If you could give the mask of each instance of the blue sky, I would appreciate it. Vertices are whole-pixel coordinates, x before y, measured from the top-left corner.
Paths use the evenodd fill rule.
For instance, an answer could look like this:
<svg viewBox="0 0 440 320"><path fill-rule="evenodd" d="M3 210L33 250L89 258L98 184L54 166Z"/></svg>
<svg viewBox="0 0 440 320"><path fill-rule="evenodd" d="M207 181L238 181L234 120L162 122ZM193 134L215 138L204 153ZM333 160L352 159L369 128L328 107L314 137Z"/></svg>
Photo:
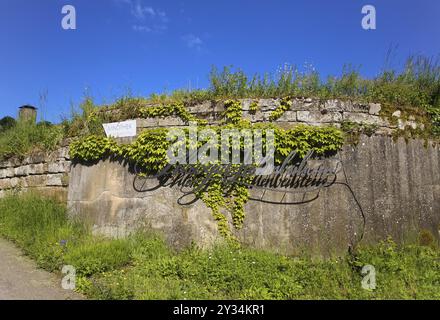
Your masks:
<svg viewBox="0 0 440 320"><path fill-rule="evenodd" d="M128 92L137 95L148 95L153 92L169 91L176 88L207 87L210 66L234 65L249 73L260 72L273 72L285 63L301 66L309 62L324 75L340 73L343 63L349 63L361 67L361 73L372 77L382 69L388 49L395 48L391 61L398 67L410 53L437 56L440 52L440 0L333 0L278 0L266 1L252 0L188 1L109 0L0 0L0 117L7 115L16 116L19 105L32 104L40 108L40 112L48 121L59 122L62 115L68 116L73 105L77 105L86 93L93 96L99 103L110 102ZM362 6L373 4L377 11L377 29L367 31L361 28ZM77 18L77 30L62 30L61 25L62 15L61 8L67 4L75 5ZM40 95L46 95L45 102L41 103Z"/></svg>

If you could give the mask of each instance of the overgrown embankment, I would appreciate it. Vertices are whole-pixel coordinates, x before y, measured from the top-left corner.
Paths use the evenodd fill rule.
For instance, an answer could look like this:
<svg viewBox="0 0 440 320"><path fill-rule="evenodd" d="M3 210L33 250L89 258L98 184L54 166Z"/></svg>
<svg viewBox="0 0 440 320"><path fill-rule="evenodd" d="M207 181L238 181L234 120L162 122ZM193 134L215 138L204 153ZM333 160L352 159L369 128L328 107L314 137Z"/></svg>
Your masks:
<svg viewBox="0 0 440 320"><path fill-rule="evenodd" d="M67 220L65 206L51 200L42 198L34 194L12 195L0 200L0 235L14 241L43 268L57 272L64 264L73 265L77 272L77 290L87 294L89 298L106 299L440 299L440 252L429 235L422 234L418 243L400 247L390 240L373 247L360 248L350 256L320 261L310 259L306 253L296 256L285 256L244 248L238 249L225 246L216 247L210 250L201 250L194 246L178 252L167 247L159 236L137 234L122 240L112 240L92 236L82 224ZM362 278L361 271L364 265L373 265L376 271L376 289L368 291L361 287Z"/></svg>
<svg viewBox="0 0 440 320"><path fill-rule="evenodd" d="M436 137L440 132L440 66L437 60L421 56L409 58L401 70L385 69L373 79L364 77L360 74L359 69L349 65L344 67L341 74L323 79L315 69L308 69L301 72L293 66L285 66L275 74L269 74L249 76L241 70L234 71L226 67L220 72L214 68L209 76L210 84L209 88L190 91L184 90L176 90L169 94L153 94L148 98L125 97L112 104L97 108L89 98L82 105L83 114L75 114L70 121L63 122L67 135L76 136L83 134L94 134L102 132L100 121L114 121L140 117L162 117L174 114L179 116L185 121L194 120L187 112L192 106L202 104L207 101L219 101L243 99L265 99L280 98L300 99L305 97L323 102L328 100L355 101L362 103L377 103L382 105L381 116L390 117L399 110L403 122L416 120L425 124L422 136ZM274 120L290 108L285 104L267 120ZM252 103L248 110L258 112L258 106ZM145 106L157 106L146 111ZM416 135L421 136L419 131Z"/></svg>
<svg viewBox="0 0 440 320"><path fill-rule="evenodd" d="M81 137L93 134L104 134L101 123L136 118L150 118L177 115L185 122L197 120L190 112L191 107L209 101L224 101L228 100L276 98L281 99L301 99L305 97L323 102L335 99L342 101L356 101L360 103L377 103L382 105L381 116L389 118L397 123L400 118L404 126L407 120L413 128L412 120L425 124L422 131L405 133L406 136L436 137L440 132L440 67L438 61L426 56L410 57L401 70L385 69L373 79L363 77L357 68L348 65L344 67L340 75L322 79L318 71L312 68L301 71L292 66L285 66L276 73L249 76L240 70L234 72L226 66L221 72L214 68L209 75L210 84L208 89L186 90L176 90L169 94L152 94L149 98L123 97L111 105L97 106L89 96L81 105L81 112L72 112L71 118L64 119L60 125L53 125L45 120L36 124L17 121L10 117L5 117L0 120L0 161L12 157L22 157L36 151L52 150L66 137ZM291 108L285 103L265 120L274 121ZM364 130L356 124L347 123L342 129L349 132ZM248 108L251 114L259 112L257 104L251 102ZM366 131L370 133L372 128L366 127ZM397 110L399 117L393 117Z"/></svg>

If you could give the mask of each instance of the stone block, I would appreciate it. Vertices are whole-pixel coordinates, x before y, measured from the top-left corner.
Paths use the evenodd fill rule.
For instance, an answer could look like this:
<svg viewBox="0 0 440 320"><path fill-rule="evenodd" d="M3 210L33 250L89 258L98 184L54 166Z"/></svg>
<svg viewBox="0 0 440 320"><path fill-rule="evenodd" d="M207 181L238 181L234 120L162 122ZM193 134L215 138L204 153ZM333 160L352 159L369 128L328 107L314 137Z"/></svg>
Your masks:
<svg viewBox="0 0 440 320"><path fill-rule="evenodd" d="M45 173L46 171L47 173L48 166L49 165L45 163L42 163L38 164L32 164L28 166L28 174L31 175L40 175Z"/></svg>
<svg viewBox="0 0 440 320"><path fill-rule="evenodd" d="M254 101L256 102L258 102L252 99L239 99L240 103L241 102L243 112L244 111L249 111L250 107L250 106Z"/></svg>
<svg viewBox="0 0 440 320"><path fill-rule="evenodd" d="M49 174L51 175L47 175L46 187L47 186L62 186L66 184L64 183L63 182L63 174Z"/></svg>
<svg viewBox="0 0 440 320"><path fill-rule="evenodd" d="M314 123L329 123L338 122L342 121L342 114L338 112L331 112L323 113L319 111L298 111L297 114L297 119L299 122Z"/></svg>
<svg viewBox="0 0 440 320"><path fill-rule="evenodd" d="M8 168L10 163L8 162L10 161L0 161L0 169L3 169Z"/></svg>
<svg viewBox="0 0 440 320"><path fill-rule="evenodd" d="M186 125L184 121L181 119L177 117L167 117L165 118L159 118L158 121L158 126L166 127L167 126L184 126Z"/></svg>
<svg viewBox="0 0 440 320"><path fill-rule="evenodd" d="M316 101L312 99L306 99L296 98L292 100L292 105L290 109L292 111L319 111L320 109L320 105L319 101Z"/></svg>
<svg viewBox="0 0 440 320"><path fill-rule="evenodd" d="M12 178L9 180L10 184L10 188L13 188L21 186L20 181L21 183L21 179L15 177L13 178Z"/></svg>
<svg viewBox="0 0 440 320"><path fill-rule="evenodd" d="M47 175L31 175L33 176L28 176L24 178L24 183L25 183L27 187L40 187L45 186L48 178L47 179Z"/></svg>
<svg viewBox="0 0 440 320"><path fill-rule="evenodd" d="M413 121L405 121L401 119L398 119L398 122L397 127L401 130L403 130L408 127L412 129L417 129L418 127L418 126L417 122Z"/></svg>
<svg viewBox="0 0 440 320"><path fill-rule="evenodd" d="M370 103L369 106L369 114L374 115L379 115L381 110L381 104L374 103Z"/></svg>
<svg viewBox="0 0 440 320"><path fill-rule="evenodd" d="M2 178L4 179L0 179L0 190L4 190L9 189L11 185L10 180L10 178Z"/></svg>
<svg viewBox="0 0 440 320"><path fill-rule="evenodd" d="M3 170L5 170L6 177L12 178L13 176L14 178L15 173L15 169L12 167L8 168Z"/></svg>
<svg viewBox="0 0 440 320"><path fill-rule="evenodd" d="M23 176L27 176L29 173L29 165L23 165L25 166L16 167L14 170L14 176L20 177Z"/></svg>
<svg viewBox="0 0 440 320"><path fill-rule="evenodd" d="M368 114L370 110L370 106L367 104L351 102L352 101L345 101L344 104L344 110L347 111L359 113L366 113Z"/></svg>
<svg viewBox="0 0 440 320"><path fill-rule="evenodd" d="M49 163L47 172L50 173L61 173L68 172L70 166L70 162L60 161L62 162L57 162Z"/></svg>
<svg viewBox="0 0 440 320"><path fill-rule="evenodd" d="M387 121L378 116L363 113L351 112L344 112L343 115L343 119L344 121L348 121L356 123L365 124L375 125L385 127L391 127L390 123Z"/></svg>
<svg viewBox="0 0 440 320"><path fill-rule="evenodd" d="M258 106L261 111L268 111L268 110L272 111L278 108L279 104L279 100L277 99L260 99L258 102Z"/></svg>
<svg viewBox="0 0 440 320"><path fill-rule="evenodd" d="M323 106L321 107L324 109L328 111L335 112L339 112L344 111L342 101L341 101L337 99L332 99L325 101Z"/></svg>
<svg viewBox="0 0 440 320"><path fill-rule="evenodd" d="M283 115L278 119L277 120L277 121L282 122L296 122L297 120L297 111L291 111L287 110L289 111L285 111ZM302 112L306 112L308 111L304 111ZM299 112L301 112L300 110Z"/></svg>
<svg viewBox="0 0 440 320"><path fill-rule="evenodd" d="M0 169L0 179L3 179L8 177L7 175L7 171L9 170L5 169Z"/></svg>
<svg viewBox="0 0 440 320"><path fill-rule="evenodd" d="M395 111L392 115L392 117L400 118L401 116L401 112L402 111L399 110Z"/></svg>
<svg viewBox="0 0 440 320"><path fill-rule="evenodd" d="M39 152L34 154L29 157L29 163L34 164L38 163L42 163L46 161L48 157L47 156L44 152Z"/></svg>
<svg viewBox="0 0 440 320"><path fill-rule="evenodd" d="M378 127L380 128L376 129L375 134L379 135L390 136L393 134L394 130L390 128L386 127Z"/></svg>
<svg viewBox="0 0 440 320"><path fill-rule="evenodd" d="M70 159L69 152L69 148L67 147L63 147L61 148L60 148L55 151L55 155L57 159L62 158L66 159Z"/></svg>
<svg viewBox="0 0 440 320"><path fill-rule="evenodd" d="M190 113L196 114L199 113L203 113L213 111L213 106L211 101L206 101L200 104L197 104L193 106L188 106L187 109Z"/></svg>
<svg viewBox="0 0 440 320"><path fill-rule="evenodd" d="M148 128L155 127L158 125L158 120L153 118L146 118L144 119L136 119L136 125L138 129ZM139 133L139 130L138 131Z"/></svg>
<svg viewBox="0 0 440 320"><path fill-rule="evenodd" d="M258 111L254 114L249 113L248 111L244 111L243 114L243 118L248 120L254 123L257 122L261 122L265 120L264 113L260 111Z"/></svg>

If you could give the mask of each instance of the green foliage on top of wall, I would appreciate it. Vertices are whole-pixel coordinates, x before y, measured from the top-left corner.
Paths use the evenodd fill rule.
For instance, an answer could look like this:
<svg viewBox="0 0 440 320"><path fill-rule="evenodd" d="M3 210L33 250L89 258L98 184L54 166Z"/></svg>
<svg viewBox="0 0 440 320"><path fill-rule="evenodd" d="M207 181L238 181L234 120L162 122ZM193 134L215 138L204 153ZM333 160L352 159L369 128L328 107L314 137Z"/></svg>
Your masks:
<svg viewBox="0 0 440 320"><path fill-rule="evenodd" d="M440 107L440 66L437 60L422 56L409 57L405 66L398 71L390 69L386 69L373 79L364 77L360 74L359 69L349 65L344 66L340 75L322 79L317 71L309 65L304 72L293 66L284 66L275 74L269 74L249 76L241 70L227 67L219 71L214 67L210 74L210 88L189 91L185 90L176 90L168 94L153 94L148 98L123 97L111 105L94 109L100 118L108 122L135 118L141 116L141 108L147 116L164 115L178 115L186 122L192 120L198 121L185 111L184 107L210 100L217 101L244 99L277 98L282 99L287 97L296 98L308 97L322 100L333 99L380 103L385 107L406 111L411 115L416 115L431 123L427 128L434 137L440 133L440 123L439 119ZM81 132L88 115L87 109L81 120L76 114L71 121L66 121L66 127L72 127L68 136L74 136ZM280 108L274 111L271 116L272 121L278 118L290 107L283 103ZM250 110L251 114L256 112L257 104L251 104ZM160 105L158 107L145 107L149 105ZM150 111L143 110L151 108Z"/></svg>
<svg viewBox="0 0 440 320"><path fill-rule="evenodd" d="M241 98L253 99L264 98L276 98L283 99L279 108L271 113L270 120L275 120L282 116L290 107L287 97L296 98L305 97L321 99L336 99L379 103L383 106L381 116L389 116L386 111L402 110L403 114L414 115L417 120L426 126L422 137L437 139L440 135L440 66L437 60L422 56L415 56L408 59L404 67L399 70L386 69L373 79L361 76L359 69L346 64L340 75L322 79L317 71L311 66L302 71L295 67L286 65L275 74L269 74L249 76L239 69L234 71L230 66L220 71L214 68L210 73L210 88L194 90L176 90L169 94L154 94L145 98L128 95L118 100L113 104L100 107L94 104L92 99L88 96L80 106L81 112L73 112L70 118L63 121L60 135L58 126L47 131L42 129L34 135L37 139L25 135L34 128L14 130L12 118L6 118L0 125L0 158L25 155L35 150L49 150L63 138L92 135L103 135L102 123L119 121L141 117L178 116L186 123L194 121L201 125L206 124L205 120L196 118L185 107L206 101L228 101L233 104L227 108L225 114L228 122L238 123L240 113L234 100ZM253 102L248 110L252 114L258 110L258 104Z"/></svg>
<svg viewBox="0 0 440 320"><path fill-rule="evenodd" d="M261 98L306 97L322 99L347 99L362 102L374 102L410 110L416 108L425 115L430 116L433 124L432 129L433 134L440 134L438 115L440 108L440 60L422 56L410 56L403 67L397 71L389 68L384 70L373 79L362 76L358 68L345 64L339 76L332 76L322 79L316 69L311 66L306 66L305 70L301 71L295 66L284 65L276 74L255 74L251 77L239 69L234 70L230 67L225 67L220 71L214 67L210 74L210 88L203 93L215 99ZM279 115L274 112L273 120Z"/></svg>
<svg viewBox="0 0 440 320"><path fill-rule="evenodd" d="M156 106L142 107L139 111L139 116L147 118L163 117L175 115L182 119L186 123L192 121L196 122L200 124L204 124L207 122L197 118L188 112L186 108L184 107L183 103L174 103L172 104L167 104Z"/></svg>

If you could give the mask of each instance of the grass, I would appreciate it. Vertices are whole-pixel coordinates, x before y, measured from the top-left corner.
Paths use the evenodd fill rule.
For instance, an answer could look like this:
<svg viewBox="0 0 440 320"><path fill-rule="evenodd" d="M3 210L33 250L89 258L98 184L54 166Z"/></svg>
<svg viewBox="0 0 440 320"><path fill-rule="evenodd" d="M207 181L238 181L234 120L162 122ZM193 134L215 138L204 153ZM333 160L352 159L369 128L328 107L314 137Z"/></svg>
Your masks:
<svg viewBox="0 0 440 320"><path fill-rule="evenodd" d="M69 221L66 216L66 207L53 200L42 198L36 194L29 193L18 195L12 194L0 200L0 235L14 241L43 268L53 271L61 270L62 265L69 264L77 268L77 289L92 299L440 299L440 252L430 237L423 235L421 243L399 247L391 239L376 246L361 248L353 255L325 260L315 260L305 256L292 257L246 248L236 249L221 245L203 250L193 246L177 252L167 246L159 235L138 233L124 239L113 240L94 236L80 223ZM361 268L367 264L375 266L377 288L371 292L361 288Z"/></svg>
<svg viewBox="0 0 440 320"><path fill-rule="evenodd" d="M374 78L370 79L362 76L358 68L348 65L344 66L340 76L331 76L326 79L322 79L319 73L311 66L307 67L305 71L301 72L294 66L285 65L274 74L248 76L241 70L232 71L231 67L226 67L220 72L214 67L210 74L210 87L207 91L213 98L262 98L291 96L324 98L322 99L336 98L362 100L385 103L401 106L413 106L420 107L431 106L440 107L440 65L438 60L421 56L413 56L408 58L402 70L398 71L390 69L384 70Z"/></svg>
<svg viewBox="0 0 440 320"><path fill-rule="evenodd" d="M52 125L46 122L43 122L36 124L32 122L18 121L17 123L12 125L0 133L0 160L9 158L13 156L22 157L37 151L49 151L55 149L62 139L63 137L63 133L61 127Z"/></svg>
<svg viewBox="0 0 440 320"><path fill-rule="evenodd" d="M398 108L403 111L403 118L412 115L425 124L428 137L440 136L440 65L438 60L422 56L409 57L407 62L399 71L388 69L384 70L374 78L366 78L361 75L358 68L348 65L344 66L340 75L323 79L313 67L308 66L305 71L299 71L296 67L285 65L274 74L254 75L249 77L243 70L226 67L220 71L213 67L209 76L209 85L208 89L186 90L176 90L168 94L152 94L149 98L126 96L109 105L97 106L89 96L81 103L79 112L73 111L71 117L63 120L61 126L53 126L43 122L37 125L30 123L14 123L13 119L6 117L0 121L0 160L15 156L24 156L36 150L46 151L55 148L63 137L74 137L95 134L104 135L102 123L131 119L139 117L139 107L149 104L165 104L177 102L189 105L209 100L252 98L308 97L322 99L330 99L334 98L355 100L361 102L374 102L383 104L382 113L389 116ZM100 112L111 109L118 112Z"/></svg>
<svg viewBox="0 0 440 320"><path fill-rule="evenodd" d="M170 93L160 94L152 94L149 98L126 96L109 105L104 105L105 109L118 109L118 117L112 121L129 119L137 116L137 107L149 104L166 104L176 102L182 102L187 105L198 103L208 100L219 100L245 98L267 98L296 97L306 97L322 99L340 99L380 103L384 105L384 110L394 111L398 108L412 115L428 118L434 135L440 134L440 65L438 60L422 56L416 56L408 58L401 70L386 69L373 78L367 78L362 76L358 68L348 65L344 66L339 76L331 76L324 80L312 66L308 66L305 71L300 71L294 66L285 65L273 74L267 73L263 75L257 74L250 76L241 70L230 67L225 67L220 71L214 67L209 74L209 85L208 89L184 90L176 90ZM85 131L93 131L100 119L92 119L90 128L85 128L85 120L89 118L90 110L103 110L98 106L94 105L89 97L81 106L84 114L76 113L72 121L64 122L71 135L77 135ZM99 116L105 118L107 114L100 112Z"/></svg>

